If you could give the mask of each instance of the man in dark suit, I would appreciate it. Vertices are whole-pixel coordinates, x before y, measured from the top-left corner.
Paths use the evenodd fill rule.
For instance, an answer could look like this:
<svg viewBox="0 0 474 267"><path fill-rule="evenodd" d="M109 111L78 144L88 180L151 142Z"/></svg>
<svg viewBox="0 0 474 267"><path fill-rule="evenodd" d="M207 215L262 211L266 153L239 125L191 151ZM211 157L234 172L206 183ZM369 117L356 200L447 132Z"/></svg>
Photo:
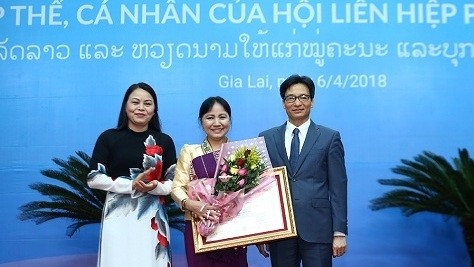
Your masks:
<svg viewBox="0 0 474 267"><path fill-rule="evenodd" d="M271 162L274 167L286 165L287 169L297 233L297 237L273 242L263 245L258 245L259 252L267 258L270 252L272 267L290 267L302 265L306 267L332 267L332 257L342 256L346 251L347 219L347 179L344 156L344 150L339 132L314 123L310 118L310 111L314 104L315 86L313 81L307 76L292 75L283 82L280 87L280 94L289 120L282 125L260 133L265 139Z"/></svg>

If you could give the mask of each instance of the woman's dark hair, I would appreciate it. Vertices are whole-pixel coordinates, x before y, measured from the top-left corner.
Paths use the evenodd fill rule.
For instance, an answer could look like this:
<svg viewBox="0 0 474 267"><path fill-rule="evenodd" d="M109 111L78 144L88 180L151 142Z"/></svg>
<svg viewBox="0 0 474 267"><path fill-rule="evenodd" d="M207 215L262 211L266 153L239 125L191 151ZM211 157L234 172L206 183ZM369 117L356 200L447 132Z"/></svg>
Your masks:
<svg viewBox="0 0 474 267"><path fill-rule="evenodd" d="M211 110L215 103L218 103L222 105L224 109L228 114L229 115L229 119L231 119L231 108L228 102L223 98L219 96L213 96L204 100L201 105L198 118L200 125L202 120L203 116Z"/></svg>
<svg viewBox="0 0 474 267"><path fill-rule="evenodd" d="M156 93L152 87L146 83L140 82L141 83L132 84L127 90L124 96L121 107L120 111L117 125L117 129L124 129L128 127L128 119L126 111L126 107L128 99L132 92L138 89L142 89L148 92L152 96L155 106L154 114L150 121L148 125L148 129L151 129L156 131L161 132L161 124L158 113L158 105Z"/></svg>
<svg viewBox="0 0 474 267"><path fill-rule="evenodd" d="M284 81L282 83L280 86L280 95L283 100L285 98L285 94L289 87L290 87L295 84L301 83L307 86L309 90L311 100L315 99L314 98L315 92L315 87L314 83L310 77L306 76L302 76L295 74L293 74Z"/></svg>

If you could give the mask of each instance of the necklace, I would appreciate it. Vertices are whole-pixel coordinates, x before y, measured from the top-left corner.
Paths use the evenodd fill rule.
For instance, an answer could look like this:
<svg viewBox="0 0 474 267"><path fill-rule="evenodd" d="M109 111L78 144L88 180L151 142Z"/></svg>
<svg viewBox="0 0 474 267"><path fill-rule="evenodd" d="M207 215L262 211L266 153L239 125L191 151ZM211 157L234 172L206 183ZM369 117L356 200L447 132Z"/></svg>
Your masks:
<svg viewBox="0 0 474 267"><path fill-rule="evenodd" d="M210 142L209 143L209 139L206 137L203 141L201 146L203 151L205 154L210 153L214 151ZM228 138L226 136L224 142L221 143L226 143L228 142ZM220 149L216 151L218 151L221 149L219 148Z"/></svg>

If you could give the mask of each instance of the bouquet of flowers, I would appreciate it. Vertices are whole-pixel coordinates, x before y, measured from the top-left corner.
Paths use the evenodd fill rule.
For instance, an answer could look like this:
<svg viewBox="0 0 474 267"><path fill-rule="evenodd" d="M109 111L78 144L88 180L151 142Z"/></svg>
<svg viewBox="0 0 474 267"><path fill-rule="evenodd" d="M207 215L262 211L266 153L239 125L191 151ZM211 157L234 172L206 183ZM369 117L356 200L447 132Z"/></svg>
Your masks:
<svg viewBox="0 0 474 267"><path fill-rule="evenodd" d="M218 171L218 178L215 187L216 192L235 192L243 189L245 194L246 193L259 184L259 177L267 168L261 154L256 147L246 148L248 147L238 147L228 158L222 157L223 163L220 164Z"/></svg>
<svg viewBox="0 0 474 267"><path fill-rule="evenodd" d="M226 143L222 145L217 166L215 173L215 177L192 180L188 185L188 195L192 199L201 201L219 208L220 214L219 223L225 222L237 216L243 206L245 199L253 193L261 190L267 185L273 181L274 176L270 175L265 175L265 171L272 167L269 158L264 139L263 137L234 142ZM207 236L213 233L217 225L206 219L198 222L198 231L201 236Z"/></svg>

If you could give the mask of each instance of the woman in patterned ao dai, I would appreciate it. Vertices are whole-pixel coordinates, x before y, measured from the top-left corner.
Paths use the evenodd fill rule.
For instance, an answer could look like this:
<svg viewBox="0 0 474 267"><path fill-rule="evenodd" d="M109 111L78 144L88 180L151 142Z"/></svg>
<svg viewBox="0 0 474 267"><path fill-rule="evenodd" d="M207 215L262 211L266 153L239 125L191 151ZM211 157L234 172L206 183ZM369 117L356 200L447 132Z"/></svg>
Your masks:
<svg viewBox="0 0 474 267"><path fill-rule="evenodd" d="M161 132L160 123L157 111L157 97L152 87L145 83L138 83L130 86L124 96L119 117L117 128L105 130L98 138L93 151L90 165L91 171L88 176L88 185L92 188L108 191L104 206L99 245L98 260L97 267L128 267L132 266L167 267L171 266L170 234L167 215L164 206L164 196L170 194L172 177L174 166L176 162L176 153L174 143L171 137Z"/></svg>

